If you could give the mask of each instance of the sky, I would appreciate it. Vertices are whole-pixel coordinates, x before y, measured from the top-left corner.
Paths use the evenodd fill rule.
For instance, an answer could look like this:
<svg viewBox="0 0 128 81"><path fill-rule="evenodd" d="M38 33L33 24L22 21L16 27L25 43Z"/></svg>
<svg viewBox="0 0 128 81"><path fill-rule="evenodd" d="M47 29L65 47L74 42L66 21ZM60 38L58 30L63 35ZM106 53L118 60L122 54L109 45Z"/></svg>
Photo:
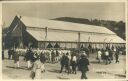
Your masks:
<svg viewBox="0 0 128 81"><path fill-rule="evenodd" d="M121 2L90 2L71 2L66 3L62 2L58 3L57 2L51 3L46 2L40 3L23 3L19 2L21 3L3 3L2 6L2 19L5 27L9 26L11 23L13 19L16 15L27 16L35 17L39 18L48 19L52 19L60 17L70 17L79 18L96 19L108 20L119 21L125 21L125 3Z"/></svg>

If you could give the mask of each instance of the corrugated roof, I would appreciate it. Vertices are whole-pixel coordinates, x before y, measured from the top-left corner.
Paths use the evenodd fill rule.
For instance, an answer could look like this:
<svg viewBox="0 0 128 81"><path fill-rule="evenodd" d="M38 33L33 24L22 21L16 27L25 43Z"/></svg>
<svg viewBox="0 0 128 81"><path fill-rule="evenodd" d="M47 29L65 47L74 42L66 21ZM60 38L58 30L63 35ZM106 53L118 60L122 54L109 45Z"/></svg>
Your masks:
<svg viewBox="0 0 128 81"><path fill-rule="evenodd" d="M115 33L104 27L91 25L83 24L81 24L69 22L60 21L54 20L40 19L41 18L27 17L23 16L21 19L21 20L26 26L30 27L45 28L46 27L56 29L70 30L77 31L79 31L92 32L99 33L114 34L115 34Z"/></svg>

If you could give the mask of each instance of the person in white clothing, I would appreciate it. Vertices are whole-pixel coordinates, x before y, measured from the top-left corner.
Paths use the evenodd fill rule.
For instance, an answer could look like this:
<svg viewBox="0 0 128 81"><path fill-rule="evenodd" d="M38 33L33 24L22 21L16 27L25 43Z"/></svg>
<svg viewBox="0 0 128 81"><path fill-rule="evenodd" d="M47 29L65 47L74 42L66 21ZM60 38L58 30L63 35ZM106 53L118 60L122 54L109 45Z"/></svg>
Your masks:
<svg viewBox="0 0 128 81"><path fill-rule="evenodd" d="M36 61L34 63L33 68L31 72L31 75L30 75L32 79L42 79L42 64L40 60L38 59L40 58L36 58Z"/></svg>
<svg viewBox="0 0 128 81"><path fill-rule="evenodd" d="M75 73L76 75L76 69L77 63L77 59L75 54L72 55L71 63L72 69L72 73Z"/></svg>
<svg viewBox="0 0 128 81"><path fill-rule="evenodd" d="M109 65L111 62L109 57L109 53L107 49L105 52L105 63L107 66L109 60Z"/></svg>
<svg viewBox="0 0 128 81"><path fill-rule="evenodd" d="M99 64L101 62L101 58L102 52L99 50L98 49L97 58Z"/></svg>

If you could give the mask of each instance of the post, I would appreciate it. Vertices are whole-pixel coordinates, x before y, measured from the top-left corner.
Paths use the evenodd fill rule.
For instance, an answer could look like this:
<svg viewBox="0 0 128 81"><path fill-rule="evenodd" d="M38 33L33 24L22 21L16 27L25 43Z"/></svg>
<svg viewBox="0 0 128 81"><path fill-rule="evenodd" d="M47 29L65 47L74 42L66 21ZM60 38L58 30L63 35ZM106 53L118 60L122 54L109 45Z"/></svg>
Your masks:
<svg viewBox="0 0 128 81"><path fill-rule="evenodd" d="M44 49L46 49L47 45L46 47L47 39L48 31L48 27L45 27L45 38L44 47L45 45Z"/></svg>
<svg viewBox="0 0 128 81"><path fill-rule="evenodd" d="M80 51L80 32L78 32L78 54Z"/></svg>
<svg viewBox="0 0 128 81"><path fill-rule="evenodd" d="M45 42L47 40L48 28L49 27L45 27Z"/></svg>

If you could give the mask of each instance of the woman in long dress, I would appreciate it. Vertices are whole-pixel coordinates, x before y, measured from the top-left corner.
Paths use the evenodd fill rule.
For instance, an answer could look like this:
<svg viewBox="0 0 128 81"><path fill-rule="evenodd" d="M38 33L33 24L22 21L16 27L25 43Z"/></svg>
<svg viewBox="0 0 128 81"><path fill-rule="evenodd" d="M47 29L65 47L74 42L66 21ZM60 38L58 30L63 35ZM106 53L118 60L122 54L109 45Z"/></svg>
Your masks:
<svg viewBox="0 0 128 81"><path fill-rule="evenodd" d="M37 59L34 63L34 65L32 71L32 72L34 76L33 75L32 79L42 79L42 64L40 60L39 59L38 57Z"/></svg>

